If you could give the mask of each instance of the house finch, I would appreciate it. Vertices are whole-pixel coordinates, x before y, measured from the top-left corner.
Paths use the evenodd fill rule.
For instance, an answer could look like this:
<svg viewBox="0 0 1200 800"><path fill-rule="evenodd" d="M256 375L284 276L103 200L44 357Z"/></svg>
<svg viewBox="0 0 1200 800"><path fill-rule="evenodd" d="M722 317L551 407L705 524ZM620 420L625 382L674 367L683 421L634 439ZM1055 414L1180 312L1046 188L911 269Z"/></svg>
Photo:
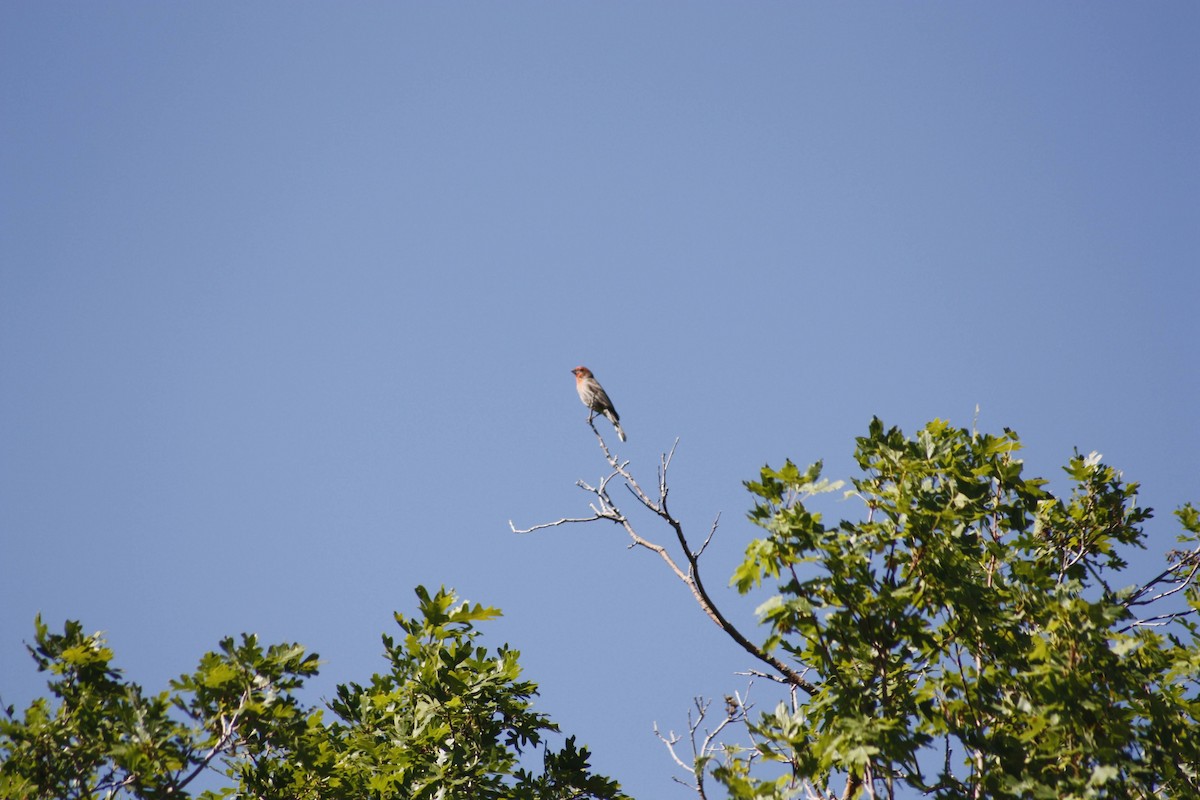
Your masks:
<svg viewBox="0 0 1200 800"><path fill-rule="evenodd" d="M619 416L607 394L589 369L583 366L578 366L572 370L576 378L576 388L581 401L589 408L589 423L595 413L599 413L607 417L614 427L619 438L622 442L626 441L626 436L619 422Z"/></svg>

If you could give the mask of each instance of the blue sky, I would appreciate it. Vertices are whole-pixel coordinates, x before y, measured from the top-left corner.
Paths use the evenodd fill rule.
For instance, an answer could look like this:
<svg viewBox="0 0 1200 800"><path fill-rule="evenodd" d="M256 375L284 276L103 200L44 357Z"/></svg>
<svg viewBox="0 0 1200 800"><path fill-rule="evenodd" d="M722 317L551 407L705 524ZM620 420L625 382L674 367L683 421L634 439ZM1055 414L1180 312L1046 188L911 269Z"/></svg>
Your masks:
<svg viewBox="0 0 1200 800"><path fill-rule="evenodd" d="M650 726L682 729L692 697L744 688L746 662L649 553L629 550L615 526L578 527L516 537L507 528L587 513L575 481L605 474L569 370L580 362L594 369L623 417L633 471L651 484L659 454L681 439L673 470L673 508L697 538L724 512L706 578L720 588L753 533L741 484L765 463L825 461L831 478L848 476L853 442L874 415L912 430L935 416L988 430L1017 429L1031 471L1056 477L1075 447L1103 452L1160 512L1134 571L1147 578L1175 538L1169 510L1200 496L1198 265L1200 250L1200 8L1193 4L250 3L4 3L0 19L0 698L22 706L45 685L24 652L35 613L105 631L128 675L158 689L230 633L303 643L326 660L309 700L383 668L379 635L414 608L413 585L446 585L506 612L488 639L519 648L546 712L595 750L594 763L639 797L686 796ZM725 595L733 615L748 626L754 604Z"/></svg>

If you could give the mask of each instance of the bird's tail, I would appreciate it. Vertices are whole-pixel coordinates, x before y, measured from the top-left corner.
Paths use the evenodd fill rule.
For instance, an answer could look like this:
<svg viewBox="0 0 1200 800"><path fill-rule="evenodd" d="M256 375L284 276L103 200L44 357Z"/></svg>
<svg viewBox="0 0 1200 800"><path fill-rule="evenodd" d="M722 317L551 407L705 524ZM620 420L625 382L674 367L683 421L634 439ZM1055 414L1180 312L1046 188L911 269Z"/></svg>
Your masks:
<svg viewBox="0 0 1200 800"><path fill-rule="evenodd" d="M606 413L606 415L612 423L619 438L622 442L626 442L626 435L621 426L618 419L614 413Z"/></svg>

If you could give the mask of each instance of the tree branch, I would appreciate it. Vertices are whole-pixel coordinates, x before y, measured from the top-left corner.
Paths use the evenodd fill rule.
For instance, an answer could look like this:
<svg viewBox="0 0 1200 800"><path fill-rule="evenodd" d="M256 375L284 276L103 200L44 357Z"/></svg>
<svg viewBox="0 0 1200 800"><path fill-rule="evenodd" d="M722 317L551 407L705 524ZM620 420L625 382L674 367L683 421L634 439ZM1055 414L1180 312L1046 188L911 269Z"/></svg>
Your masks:
<svg viewBox="0 0 1200 800"><path fill-rule="evenodd" d="M789 683L812 695L816 693L817 687L784 661L751 642L723 614L712 599L701 579L698 560L716 533L720 515L715 518L708 534L698 550L693 551L687 539L681 522L671 514L667 506L668 491L667 472L679 442L677 438L670 450L659 458L657 498L649 496L628 470L629 461L619 461L612 453L590 417L588 422L612 471L596 488L578 480L576 485L596 496L600 507L590 505L594 513L591 517L567 518L519 530L510 519L510 527L514 533L525 533L568 524L589 522L606 519L620 525L631 539L631 547L641 547L656 553L673 573L686 585L705 614L735 642L750 655L774 669ZM608 490L608 483L619 475L626 488L640 504L664 521L673 532L683 554L687 570L683 569L666 547L642 537L613 501Z"/></svg>
<svg viewBox="0 0 1200 800"><path fill-rule="evenodd" d="M1195 580L1197 573L1200 569L1200 546L1188 552L1171 551L1168 556L1174 556L1175 560L1163 571L1132 594L1123 604L1127 608L1139 605L1147 605L1184 589ZM1175 588L1160 593L1150 599L1143 599L1154 587L1164 582L1175 583ZM1186 576L1180 577L1173 577L1188 565L1193 566Z"/></svg>

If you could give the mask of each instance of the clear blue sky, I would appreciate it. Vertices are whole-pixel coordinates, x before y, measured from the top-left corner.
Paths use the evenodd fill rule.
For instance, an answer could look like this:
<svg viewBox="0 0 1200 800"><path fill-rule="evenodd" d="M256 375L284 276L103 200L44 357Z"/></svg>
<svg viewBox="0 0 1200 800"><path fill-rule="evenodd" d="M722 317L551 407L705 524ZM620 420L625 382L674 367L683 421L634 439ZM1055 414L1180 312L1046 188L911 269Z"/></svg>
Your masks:
<svg viewBox="0 0 1200 800"><path fill-rule="evenodd" d="M515 536L507 528L587 513L576 479L598 480L604 470L568 370L588 364L613 396L630 439L619 451L651 485L658 456L679 436L671 500L696 537L724 511L707 581L721 588L753 530L742 485L766 462L826 460L831 478L849 475L851 446L873 415L911 430L935 416L993 431L1012 426L1025 438L1030 471L1055 475L1074 449L1103 452L1161 513L1134 571L1147 578L1175 538L1169 510L1199 497L1200 7L1194 3L58 3L6 2L0 18L0 698L21 707L45 685L24 652L35 613L105 631L129 676L160 689L225 635L251 630L272 641L300 641L326 659L310 701L381 668L379 635L414 608L413 585L446 585L507 613L488 638L518 648L546 712L595 750L595 763L640 798L686 796L650 726L682 729L691 698L744 688L745 657L706 620L660 563L608 525ZM753 604L724 598L746 624Z"/></svg>

